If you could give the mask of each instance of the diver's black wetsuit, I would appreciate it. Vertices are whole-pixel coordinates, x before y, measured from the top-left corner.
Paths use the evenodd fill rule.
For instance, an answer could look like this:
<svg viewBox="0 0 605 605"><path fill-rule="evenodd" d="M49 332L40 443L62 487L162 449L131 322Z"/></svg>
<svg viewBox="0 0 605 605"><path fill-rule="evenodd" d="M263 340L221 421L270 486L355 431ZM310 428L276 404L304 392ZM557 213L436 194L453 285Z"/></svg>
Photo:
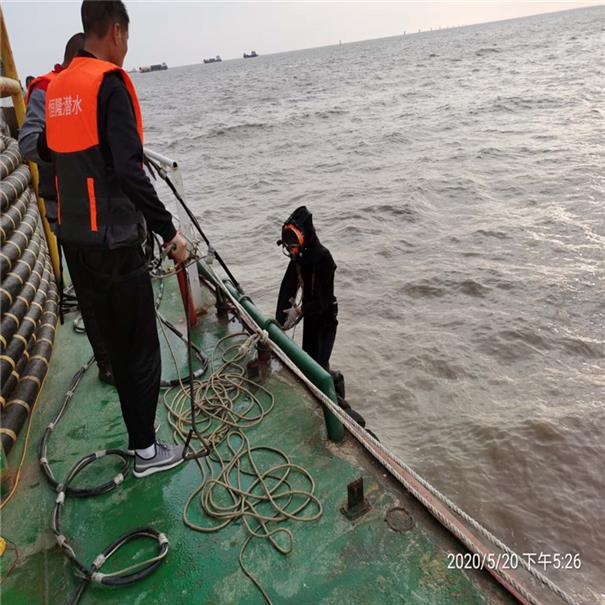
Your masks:
<svg viewBox="0 0 605 605"><path fill-rule="evenodd" d="M303 290L302 307L304 320L303 341L303 350L327 370L336 335L338 306L334 294L334 276L336 265L328 249L320 243L314 228L311 213L303 206L296 209L287 221L296 225L304 233L304 245L300 255L290 261L282 281L278 298L276 313L276 321L282 326L286 319L285 309L291 308L290 298L295 298L301 281Z"/></svg>

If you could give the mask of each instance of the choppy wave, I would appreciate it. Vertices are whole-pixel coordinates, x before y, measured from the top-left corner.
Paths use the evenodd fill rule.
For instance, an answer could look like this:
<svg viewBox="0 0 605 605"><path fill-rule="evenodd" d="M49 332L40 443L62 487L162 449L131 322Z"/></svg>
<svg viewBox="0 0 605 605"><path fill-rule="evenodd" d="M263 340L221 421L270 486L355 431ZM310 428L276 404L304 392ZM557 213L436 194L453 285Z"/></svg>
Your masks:
<svg viewBox="0 0 605 605"><path fill-rule="evenodd" d="M224 125L213 128L206 134L204 136L209 138L213 137L228 136L245 136L253 134L254 131L259 130L268 130L272 128L272 124L265 122L250 122L246 123L233 125Z"/></svg>
<svg viewBox="0 0 605 605"><path fill-rule="evenodd" d="M502 52L500 50L494 47L484 47L486 48L481 48L475 51L475 55L480 57L484 56L488 56L492 54L498 53Z"/></svg>

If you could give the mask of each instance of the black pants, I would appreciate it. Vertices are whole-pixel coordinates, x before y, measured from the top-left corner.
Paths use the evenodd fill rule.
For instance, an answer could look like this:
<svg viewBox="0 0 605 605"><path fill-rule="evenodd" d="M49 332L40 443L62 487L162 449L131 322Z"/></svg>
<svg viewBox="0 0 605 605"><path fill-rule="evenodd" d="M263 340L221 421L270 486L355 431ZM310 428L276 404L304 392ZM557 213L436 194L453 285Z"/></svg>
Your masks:
<svg viewBox="0 0 605 605"><path fill-rule="evenodd" d="M95 359L99 368L107 369L110 364L109 354L95 316L93 302L89 297L89 289L81 289L80 295L77 295L79 308L81 313L84 324L87 337L92 347ZM57 238L57 201L51 198L45 198L46 216L50 229ZM67 260L67 253L62 245L59 250L64 252ZM71 252L69 256L74 256Z"/></svg>
<svg viewBox="0 0 605 605"><path fill-rule="evenodd" d="M160 349L156 324L153 292L142 250L138 247L109 250L94 250L64 245L65 257L78 299L89 301L109 356L120 401L122 413L129 437L129 449L149 447L155 442L154 422L160 385L161 365ZM82 309L87 332L89 327Z"/></svg>
<svg viewBox="0 0 605 605"><path fill-rule="evenodd" d="M324 326L322 322L318 322L312 319L304 318L302 349L320 365L325 369L329 371L329 360L331 355L335 340L337 324L328 327Z"/></svg>
<svg viewBox="0 0 605 605"><path fill-rule="evenodd" d="M110 357L100 328L94 310L94 303L90 295L90 290L86 288L80 288L80 292L76 291L76 295L79 307L82 317L87 337L91 345L95 359L99 368L105 370L110 367ZM69 267L69 262L67 259L68 253L63 249ZM68 255L73 256L71 252Z"/></svg>

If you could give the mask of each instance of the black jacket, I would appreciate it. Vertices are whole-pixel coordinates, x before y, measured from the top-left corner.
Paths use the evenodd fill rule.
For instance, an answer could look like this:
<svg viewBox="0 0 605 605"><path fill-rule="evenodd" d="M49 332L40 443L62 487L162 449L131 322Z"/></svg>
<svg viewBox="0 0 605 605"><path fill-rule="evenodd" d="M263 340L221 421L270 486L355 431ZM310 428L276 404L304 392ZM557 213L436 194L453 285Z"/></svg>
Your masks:
<svg viewBox="0 0 605 605"><path fill-rule="evenodd" d="M338 324L337 317L338 310L336 299L334 295L334 275L337 267L329 250L320 243L313 224L312 214L303 206L296 209L286 222L295 224L303 233L305 242L300 256L290 261L281 283L276 310L276 321L282 326L286 319L284 310L292 306L288 299L295 298L301 282L303 290L302 309L305 320L305 325L312 323L321 327L334 327Z"/></svg>

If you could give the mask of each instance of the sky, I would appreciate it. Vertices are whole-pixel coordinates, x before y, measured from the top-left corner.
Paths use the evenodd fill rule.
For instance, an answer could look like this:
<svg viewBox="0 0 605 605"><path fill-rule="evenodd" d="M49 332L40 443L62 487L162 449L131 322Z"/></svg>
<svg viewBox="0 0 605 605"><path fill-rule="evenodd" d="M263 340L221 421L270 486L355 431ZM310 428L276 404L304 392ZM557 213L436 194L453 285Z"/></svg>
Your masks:
<svg viewBox="0 0 605 605"><path fill-rule="evenodd" d="M472 2L279 2L125 1L130 17L129 51L124 65L126 69L165 61L169 66L188 65L219 54L223 60L240 57L244 51L256 50L260 55L389 36L423 30L494 21L594 5L602 2L555 2L551 1L533 2L483 0ZM81 31L80 2L3 0L2 5L20 78L45 73L62 60L65 43L72 34Z"/></svg>

